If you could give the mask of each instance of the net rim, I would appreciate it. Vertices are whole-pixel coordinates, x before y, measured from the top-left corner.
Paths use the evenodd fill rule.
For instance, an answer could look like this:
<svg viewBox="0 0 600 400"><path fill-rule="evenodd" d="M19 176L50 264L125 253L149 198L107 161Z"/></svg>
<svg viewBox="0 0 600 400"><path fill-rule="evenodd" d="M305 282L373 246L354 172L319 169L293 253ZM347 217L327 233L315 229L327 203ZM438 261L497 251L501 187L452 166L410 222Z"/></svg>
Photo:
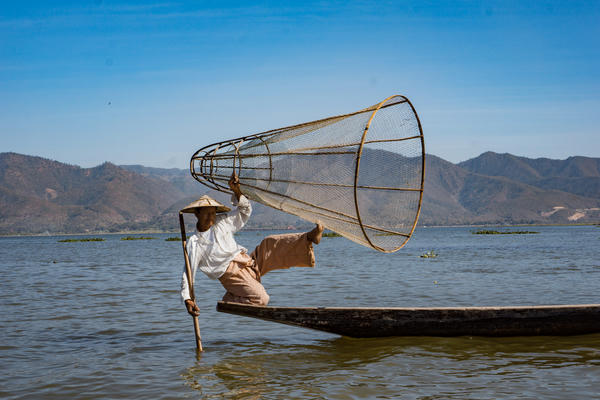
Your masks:
<svg viewBox="0 0 600 400"><path fill-rule="evenodd" d="M354 198L357 220L365 238L371 247L381 252L387 253L391 253L395 252L404 246L412 236L417 224L421 209L422 203L425 174L425 150L424 139L421 122L414 107L408 98L402 95L392 95L380 102L375 109L365 127L359 148L357 152L355 172L354 183ZM420 137L422 158L421 173L420 192L417 210L410 232L400 246L389 250L374 244L366 230L361 217L358 196L358 183L361 157L369 129L378 111L389 101L397 97L399 97L410 106L418 125Z"/></svg>

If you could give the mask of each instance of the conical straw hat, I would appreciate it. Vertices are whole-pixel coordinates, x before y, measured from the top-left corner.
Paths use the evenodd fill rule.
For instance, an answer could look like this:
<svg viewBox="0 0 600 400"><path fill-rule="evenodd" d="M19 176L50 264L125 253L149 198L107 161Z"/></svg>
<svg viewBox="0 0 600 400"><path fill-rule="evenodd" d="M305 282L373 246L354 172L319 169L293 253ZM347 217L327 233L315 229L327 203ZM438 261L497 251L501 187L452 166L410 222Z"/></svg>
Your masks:
<svg viewBox="0 0 600 400"><path fill-rule="evenodd" d="M193 202L189 204L181 210L181 212L188 213L194 213L196 208L209 207L216 207L216 212L218 213L225 212L229 212L231 209L218 202L207 195L203 195L203 196Z"/></svg>

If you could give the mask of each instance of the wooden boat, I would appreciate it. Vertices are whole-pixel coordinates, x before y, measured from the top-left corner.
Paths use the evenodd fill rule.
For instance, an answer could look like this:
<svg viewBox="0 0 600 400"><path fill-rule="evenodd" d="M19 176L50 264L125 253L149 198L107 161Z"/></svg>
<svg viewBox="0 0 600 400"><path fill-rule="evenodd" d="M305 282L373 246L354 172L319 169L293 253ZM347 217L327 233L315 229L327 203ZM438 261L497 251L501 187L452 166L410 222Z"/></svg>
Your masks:
<svg viewBox="0 0 600 400"><path fill-rule="evenodd" d="M398 336L521 336L548 335L576 335L600 332L600 304L529 306L499 307L455 307L433 308L355 308L333 307L274 307L222 302L218 302L217 311L328 332L356 338Z"/></svg>

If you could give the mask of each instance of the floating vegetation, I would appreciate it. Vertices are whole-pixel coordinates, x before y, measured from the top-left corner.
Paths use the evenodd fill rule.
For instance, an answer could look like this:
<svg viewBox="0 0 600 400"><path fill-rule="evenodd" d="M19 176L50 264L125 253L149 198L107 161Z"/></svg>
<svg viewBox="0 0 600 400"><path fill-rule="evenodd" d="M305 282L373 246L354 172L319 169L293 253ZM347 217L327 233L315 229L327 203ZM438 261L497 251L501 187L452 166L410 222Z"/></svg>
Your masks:
<svg viewBox="0 0 600 400"><path fill-rule="evenodd" d="M481 230L477 231L472 231L473 234L489 235L506 234L537 234L540 232L532 231L506 231L486 230Z"/></svg>
<svg viewBox="0 0 600 400"><path fill-rule="evenodd" d="M181 237L169 237L164 240L166 241L181 241Z"/></svg>
<svg viewBox="0 0 600 400"><path fill-rule="evenodd" d="M435 250L431 250L425 253L420 256L422 258L435 258L439 255L433 251Z"/></svg>
<svg viewBox="0 0 600 400"><path fill-rule="evenodd" d="M59 240L57 241L63 243L80 242L96 242L105 241L105 239L103 238L83 238L79 239L67 239Z"/></svg>
<svg viewBox="0 0 600 400"><path fill-rule="evenodd" d="M343 236L335 232L326 232L328 233L324 233L323 232L322 237L339 237Z"/></svg>
<svg viewBox="0 0 600 400"><path fill-rule="evenodd" d="M126 237L122 237L121 240L152 240L156 238L152 237L140 237L128 236Z"/></svg>

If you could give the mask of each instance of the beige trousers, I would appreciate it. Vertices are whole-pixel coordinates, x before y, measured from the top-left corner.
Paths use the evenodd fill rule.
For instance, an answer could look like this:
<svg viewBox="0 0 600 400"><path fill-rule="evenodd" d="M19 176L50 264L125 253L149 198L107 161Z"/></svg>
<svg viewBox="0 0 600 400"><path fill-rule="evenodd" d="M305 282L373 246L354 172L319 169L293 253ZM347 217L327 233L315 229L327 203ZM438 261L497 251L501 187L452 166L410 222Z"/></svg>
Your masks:
<svg viewBox="0 0 600 400"><path fill-rule="evenodd" d="M307 237L307 233L298 233L294 234L285 234L268 236L261 242L251 254L241 253L231 261L226 272L218 279L227 291L222 300L228 302L232 302L262 305L268 305L269 296L261 283L261 277L270 271L277 269L285 269L293 266L304 267L314 267L315 259L312 244Z"/></svg>

